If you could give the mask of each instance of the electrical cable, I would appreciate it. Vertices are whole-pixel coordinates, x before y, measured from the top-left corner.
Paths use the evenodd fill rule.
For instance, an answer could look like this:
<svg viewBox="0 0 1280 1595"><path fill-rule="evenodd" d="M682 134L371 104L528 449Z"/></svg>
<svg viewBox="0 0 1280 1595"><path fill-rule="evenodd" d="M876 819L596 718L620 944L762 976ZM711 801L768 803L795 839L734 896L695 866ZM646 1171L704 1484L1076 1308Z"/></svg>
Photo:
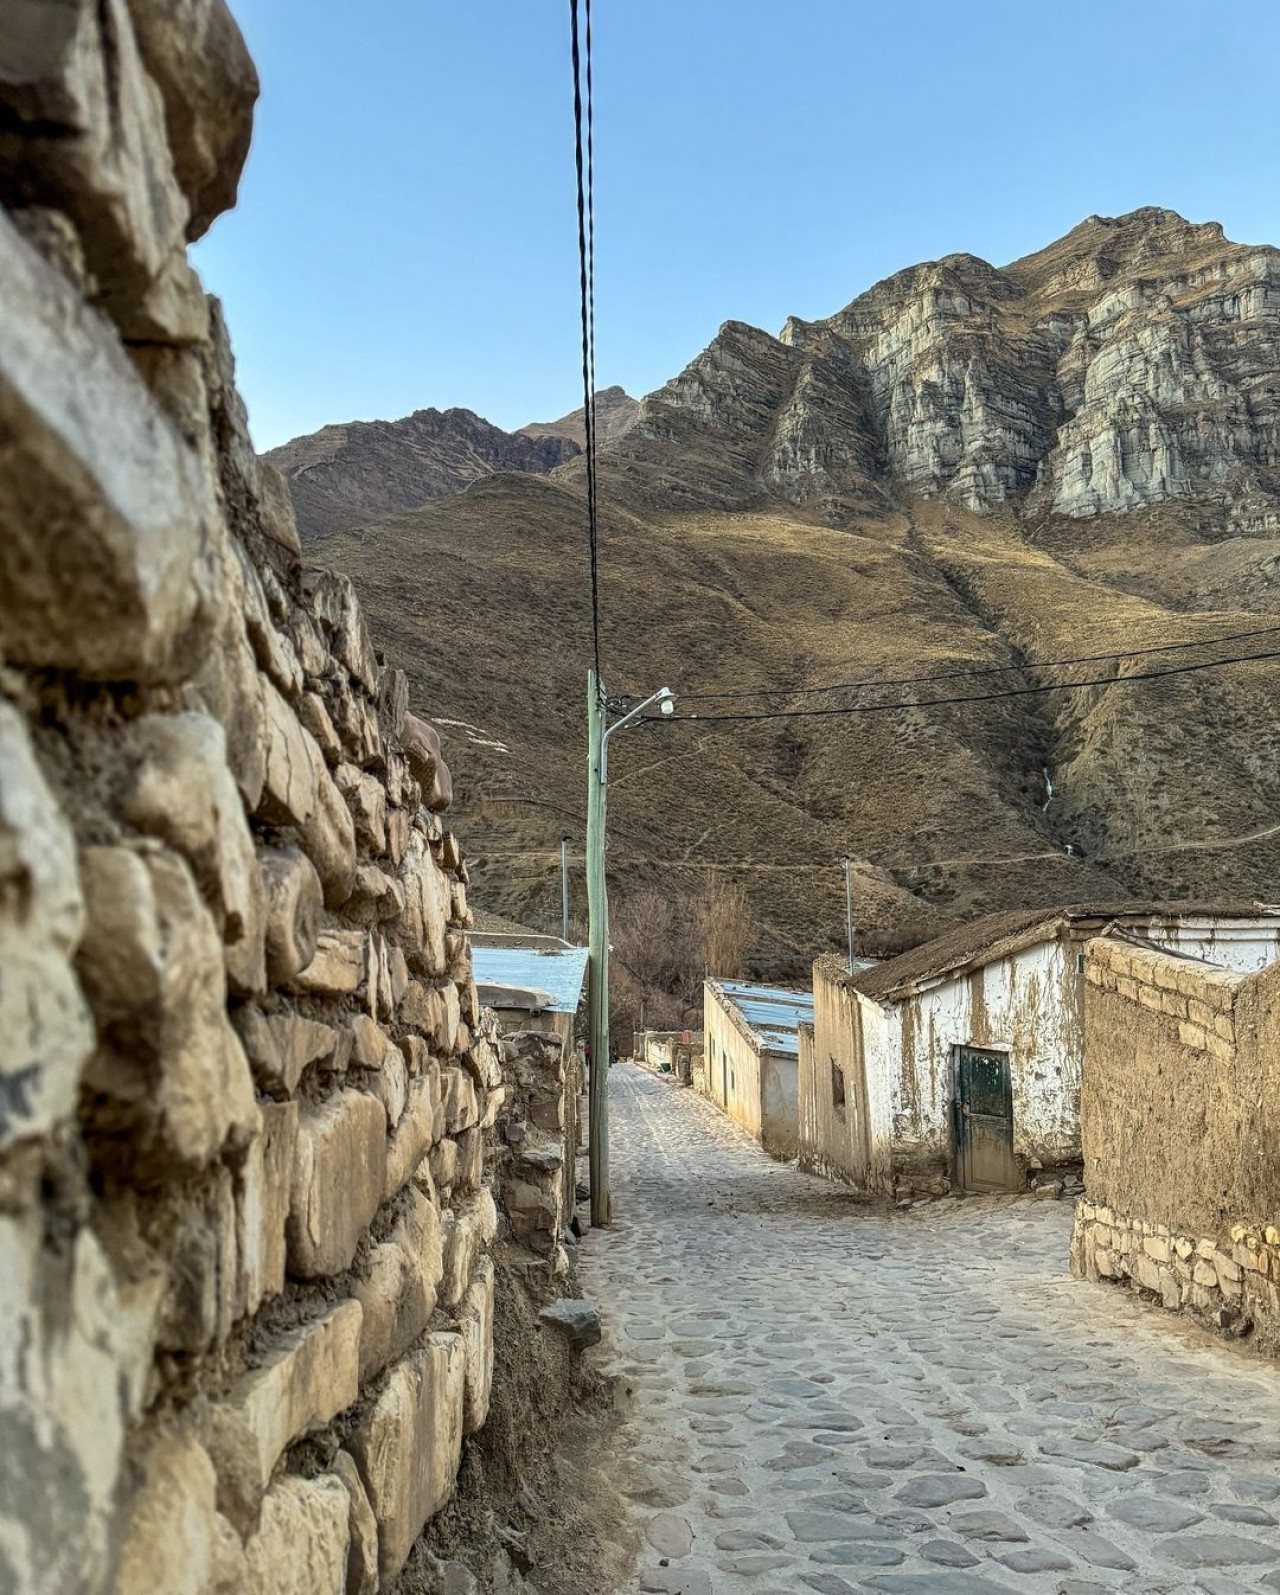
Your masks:
<svg viewBox="0 0 1280 1595"><path fill-rule="evenodd" d="M586 0L586 127L584 160L584 132L583 57L580 37L579 0L569 0L571 24L571 47L574 88L575 160L576 167L585 452L591 593L592 654L598 691L601 678L594 374L594 230L591 49L590 0Z"/></svg>
<svg viewBox="0 0 1280 1595"><path fill-rule="evenodd" d="M806 687L761 687L693 692L677 691L676 696L683 702L758 697L801 697L839 691L898 685L911 685L944 680L1005 674L1028 670L1064 667L1211 646L1280 633L1280 625L1208 638L1051 660L1027 660L1007 665L964 668L914 676L884 677Z"/></svg>
<svg viewBox="0 0 1280 1595"><path fill-rule="evenodd" d="M707 724L785 719L847 716L920 708L984 702L1100 687L1104 688L1186 674L1248 662L1280 658L1280 650L1276 650L1124 675L1094 678L1087 680L1007 689L991 693L845 706L835 706L790 710L747 711L704 715L698 714L644 715L640 723L668 724L675 722L694 722Z"/></svg>

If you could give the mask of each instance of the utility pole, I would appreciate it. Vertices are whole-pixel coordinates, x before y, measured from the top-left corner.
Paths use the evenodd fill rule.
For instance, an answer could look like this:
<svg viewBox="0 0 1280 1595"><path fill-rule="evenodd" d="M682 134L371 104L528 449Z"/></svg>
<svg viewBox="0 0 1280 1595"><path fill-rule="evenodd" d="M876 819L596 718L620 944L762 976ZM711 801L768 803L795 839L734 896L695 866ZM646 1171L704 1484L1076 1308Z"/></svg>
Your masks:
<svg viewBox="0 0 1280 1595"><path fill-rule="evenodd" d="M605 885L604 812L604 716L601 691L594 670L588 673L588 782L586 860L589 931L589 1154L591 1223L597 1228L611 1223L611 1195L609 1182L607 1081L608 1061L608 967L607 898Z"/></svg>
<svg viewBox="0 0 1280 1595"><path fill-rule="evenodd" d="M850 975L854 972L854 927L853 910L852 861L849 856L845 856L843 862L846 890L848 963Z"/></svg>
<svg viewBox="0 0 1280 1595"><path fill-rule="evenodd" d="M561 873L562 895L562 940L567 944L569 939L570 900L567 852L568 835L564 834L561 838Z"/></svg>
<svg viewBox="0 0 1280 1595"><path fill-rule="evenodd" d="M636 720L652 705L660 702L663 715L674 712L674 697L666 687L648 697L611 726L607 724L603 685L593 670L588 672L588 781L586 863L589 925L589 1153L591 1222L594 1228L610 1225L612 1213L609 1165L609 1114L608 1110L609 1034L608 960L609 951L606 855L607 771L608 738Z"/></svg>

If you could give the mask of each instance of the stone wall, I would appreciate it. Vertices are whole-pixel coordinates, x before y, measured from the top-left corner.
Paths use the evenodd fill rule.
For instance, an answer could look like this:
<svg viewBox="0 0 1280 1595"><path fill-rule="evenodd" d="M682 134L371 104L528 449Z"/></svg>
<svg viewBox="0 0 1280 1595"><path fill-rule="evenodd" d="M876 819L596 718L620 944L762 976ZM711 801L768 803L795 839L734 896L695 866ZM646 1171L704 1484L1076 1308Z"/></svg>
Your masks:
<svg viewBox="0 0 1280 1595"><path fill-rule="evenodd" d="M499 1198L513 1241L550 1265L551 1278L563 1278L569 1267L562 1240L574 1220L580 1126L586 1127L585 1103L580 1098L577 1056L560 1029L530 1028L503 1035L499 1044L504 1064L506 1100L498 1122L502 1148L496 1170Z"/></svg>
<svg viewBox="0 0 1280 1595"><path fill-rule="evenodd" d="M1280 1351L1280 1045L1280 964L1247 975L1102 937L1087 944L1082 1126L1087 1194L1077 1207L1071 1266L1084 1277L1132 1283L1172 1309L1192 1310L1222 1327L1254 1332L1259 1343Z"/></svg>
<svg viewBox="0 0 1280 1595"><path fill-rule="evenodd" d="M391 1587L420 1529L450 1495L464 1438L485 1421L492 1366L494 1200L484 1180L487 1133L502 1099L498 1054L470 977L466 865L441 816L450 788L433 731L407 713L406 678L374 654L349 580L303 566L287 492L251 447L222 316L187 263L186 248L234 198L257 89L252 65L222 0L11 0L0 22L0 1020L0 1588L26 1595L150 1592L357 1595Z"/></svg>

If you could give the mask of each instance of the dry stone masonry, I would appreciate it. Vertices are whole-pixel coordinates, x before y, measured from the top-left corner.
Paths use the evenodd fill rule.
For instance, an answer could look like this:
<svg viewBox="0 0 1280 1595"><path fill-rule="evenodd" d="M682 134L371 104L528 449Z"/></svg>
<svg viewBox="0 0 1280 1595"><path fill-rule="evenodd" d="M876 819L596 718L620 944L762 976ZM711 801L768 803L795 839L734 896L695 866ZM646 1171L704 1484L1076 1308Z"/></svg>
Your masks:
<svg viewBox="0 0 1280 1595"><path fill-rule="evenodd" d="M1082 1098L1082 1133L1088 1196L1077 1204L1071 1257L1073 1270L1084 1277L1133 1285L1171 1310L1190 1311L1220 1328L1251 1334L1266 1350L1280 1350L1280 1216L1273 1205L1280 1182L1280 1125L1277 1120L1280 1055L1280 967L1247 976L1106 937L1088 943L1085 967L1086 1058Z"/></svg>
<svg viewBox="0 0 1280 1595"><path fill-rule="evenodd" d="M442 817L451 790L437 735L409 713L406 677L375 656L349 579L304 566L284 481L254 457L222 316L187 263L186 248L234 199L257 90L253 66L223 0L13 0L0 18L0 1022L0 1588L20 1594L365 1595L391 1586L423 1526L451 1495L464 1439L485 1421L492 1378L495 1208L484 1151L503 1093L493 1022L479 1013L468 955L467 866Z"/></svg>

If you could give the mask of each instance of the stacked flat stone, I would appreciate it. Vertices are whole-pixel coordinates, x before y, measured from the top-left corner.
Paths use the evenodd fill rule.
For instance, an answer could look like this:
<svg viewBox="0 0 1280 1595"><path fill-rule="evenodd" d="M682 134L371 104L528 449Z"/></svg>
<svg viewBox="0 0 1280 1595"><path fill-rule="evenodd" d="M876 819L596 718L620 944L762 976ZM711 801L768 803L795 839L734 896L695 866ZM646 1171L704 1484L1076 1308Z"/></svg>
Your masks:
<svg viewBox="0 0 1280 1595"><path fill-rule="evenodd" d="M375 656L349 579L304 565L285 485L254 456L222 316L187 263L186 248L234 198L258 89L254 69L223 0L63 0L8 9L0 29L0 1014L0 1445L7 1484L0 1503L0 1586L23 1595L249 1592L364 1595L390 1584L426 1522L452 1494L464 1436L485 1422L492 1370L495 1204L486 1183L485 1142L503 1096L493 1023L478 1010L468 948L467 867L441 816L451 790L437 735L409 714L406 678Z"/></svg>
<svg viewBox="0 0 1280 1595"><path fill-rule="evenodd" d="M565 1276L569 1263L561 1240L575 1210L576 1158L580 1112L576 1061L560 1036L551 1031L525 1030L502 1036L500 1046L504 1069L506 1099L498 1126L508 1150L498 1158L498 1198L512 1238L528 1250L549 1261L552 1278Z"/></svg>

